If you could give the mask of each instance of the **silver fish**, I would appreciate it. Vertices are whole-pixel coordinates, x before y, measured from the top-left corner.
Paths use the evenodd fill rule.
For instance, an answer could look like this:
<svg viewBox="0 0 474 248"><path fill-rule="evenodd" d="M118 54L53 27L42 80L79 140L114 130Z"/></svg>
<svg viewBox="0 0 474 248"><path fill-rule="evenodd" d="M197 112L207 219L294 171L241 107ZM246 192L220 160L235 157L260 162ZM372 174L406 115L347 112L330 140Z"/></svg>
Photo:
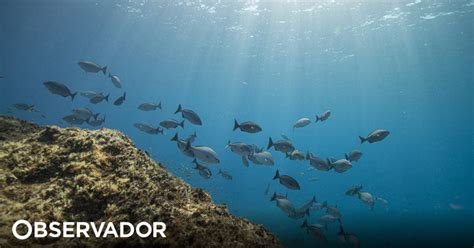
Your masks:
<svg viewBox="0 0 474 248"><path fill-rule="evenodd" d="M270 200L270 201L274 201L278 199L288 199L288 195L286 194L287 195L282 195L278 194L275 192L274 192Z"/></svg>
<svg viewBox="0 0 474 248"><path fill-rule="evenodd" d="M181 105L180 103L176 111L175 110L175 114L177 113L181 113L183 118L195 125L202 125L202 122L198 114L193 111L189 109L183 109Z"/></svg>
<svg viewBox="0 0 474 248"><path fill-rule="evenodd" d="M89 99L101 94L102 93L98 93L94 91L84 91L80 93L80 95L86 98L90 98Z"/></svg>
<svg viewBox="0 0 474 248"><path fill-rule="evenodd" d="M310 124L311 122L309 118L300 118L300 119L296 121L297 122L293 125L293 129L297 128L301 128L306 126Z"/></svg>
<svg viewBox="0 0 474 248"><path fill-rule="evenodd" d="M100 94L95 96L91 98L90 98L89 102L93 104L96 104L102 102L104 99L107 103L108 102L110 94L109 94L105 96L101 93Z"/></svg>
<svg viewBox="0 0 474 248"><path fill-rule="evenodd" d="M292 218L293 219L300 219L310 215L309 210L309 209L304 210L298 209L293 210L290 214L289 212L288 217Z"/></svg>
<svg viewBox="0 0 474 248"><path fill-rule="evenodd" d="M237 121L237 120L234 119L234 124L233 131L237 130L235 129L239 129L243 132L252 133L257 133L261 131L262 131L262 129L257 123L250 121L243 122L239 124Z"/></svg>
<svg viewBox="0 0 474 248"><path fill-rule="evenodd" d="M142 131L149 134L163 134L163 129L158 128L160 127L155 128L149 124L147 123L139 122L141 123L135 123L134 126L141 131Z"/></svg>
<svg viewBox="0 0 474 248"><path fill-rule="evenodd" d="M308 152L307 151L306 158L306 159L310 161L310 165L316 169L322 171L328 171L332 169L333 168L330 163L327 162L327 160L325 160L314 155Z"/></svg>
<svg viewBox="0 0 474 248"><path fill-rule="evenodd" d="M287 214L292 214L290 213L294 212L294 207L292 203L287 199L283 198L278 198L276 199L275 199L277 207L278 207L284 212Z"/></svg>
<svg viewBox="0 0 474 248"><path fill-rule="evenodd" d="M121 81L119 77L115 75L112 75L109 71L109 75L108 75L112 82L116 88L121 88L122 86L122 85Z"/></svg>
<svg viewBox="0 0 474 248"><path fill-rule="evenodd" d="M355 185L350 188L350 189L345 192L345 194L349 196L353 196L357 194L361 191L363 187L361 186L363 185Z"/></svg>
<svg viewBox="0 0 474 248"><path fill-rule="evenodd" d="M278 151L285 153L289 153L294 151L295 149L295 148L291 142L287 140L279 140L275 142L274 143L271 137L269 137L269 141L268 143L267 150L271 148L272 147L274 147L275 150Z"/></svg>
<svg viewBox="0 0 474 248"><path fill-rule="evenodd" d="M302 228L306 228L308 234L309 234L319 241L325 243L329 242L324 234L323 229L326 226L319 224L308 224L308 222L306 218L305 220L301 226L300 227Z"/></svg>
<svg viewBox="0 0 474 248"><path fill-rule="evenodd" d="M68 123L72 125L82 125L85 121L85 120L77 118L75 115L69 115L64 117L61 119Z"/></svg>
<svg viewBox="0 0 474 248"><path fill-rule="evenodd" d="M324 121L325 121L330 117L331 113L328 109L327 111L326 111L322 114L319 116L316 115L316 119L315 123L317 123L319 121L323 122Z"/></svg>
<svg viewBox="0 0 474 248"><path fill-rule="evenodd" d="M361 144L367 141L370 143L378 142L381 141L387 137L390 133L389 131L382 129L378 129L368 134L366 138L359 136L359 137Z"/></svg>
<svg viewBox="0 0 474 248"><path fill-rule="evenodd" d="M184 129L184 120L180 122L174 119L167 119L162 121L158 124L164 128L168 129L173 128L177 128L179 126Z"/></svg>
<svg viewBox="0 0 474 248"><path fill-rule="evenodd" d="M231 143L231 141L229 140L226 146L226 148L229 147L231 151L240 156L249 156L252 152L253 154L253 150L251 146L245 143L241 142L237 142Z"/></svg>
<svg viewBox="0 0 474 248"><path fill-rule="evenodd" d="M360 191L357 193L359 198L363 203L367 204L370 208L371 209L373 209L375 202L375 198L368 192L364 192Z"/></svg>
<svg viewBox="0 0 474 248"><path fill-rule="evenodd" d="M253 153L247 157L247 158L255 164L260 165L274 165L274 161L272 156L270 152L266 151L262 151L264 152Z"/></svg>
<svg viewBox="0 0 474 248"><path fill-rule="evenodd" d="M314 195L312 199L311 199L300 208L297 210L300 212L305 212L310 209L311 209L314 204L317 203L315 196Z"/></svg>
<svg viewBox="0 0 474 248"><path fill-rule="evenodd" d="M93 119L91 118L87 120L87 123L91 126L95 127L100 126L104 123L106 119L105 114L103 118L95 118Z"/></svg>
<svg viewBox="0 0 474 248"><path fill-rule="evenodd" d="M289 158L291 160L305 160L305 154L302 152L298 150L294 150L294 151L290 153L286 153L286 158Z"/></svg>
<svg viewBox="0 0 474 248"><path fill-rule="evenodd" d="M78 119L87 120L92 117L93 117L96 119L99 114L100 113L93 114L93 113L90 109L86 108L76 108L72 110L73 115L75 115Z"/></svg>
<svg viewBox="0 0 474 248"><path fill-rule="evenodd" d="M40 111L36 110L35 105L33 105L22 103L17 103L12 106L15 108L15 109L29 112L38 112Z"/></svg>
<svg viewBox="0 0 474 248"><path fill-rule="evenodd" d="M74 98L77 94L77 92L73 93L71 93L70 89L65 85L61 83L53 81L46 81L43 83L45 86L51 93L62 96L63 97L69 97L70 95L72 102L74 99Z"/></svg>
<svg viewBox="0 0 474 248"><path fill-rule="evenodd" d="M289 189L295 190L299 190L300 188L299 184L295 179L290 176L286 175L281 175L279 174L279 170L277 170L274 177L273 176L273 180L278 179L279 179L280 184L281 184Z"/></svg>
<svg viewBox="0 0 474 248"><path fill-rule="evenodd" d="M220 161L217 154L212 148L203 146L191 146L191 143L188 141L186 145L185 150L189 150L193 152L194 157L206 163L212 164L213 163L220 163Z"/></svg>
<svg viewBox="0 0 474 248"><path fill-rule="evenodd" d="M360 150L354 149L356 150L351 151L349 154L345 154L345 158L349 161L351 162L356 161L356 162L360 159L363 154Z"/></svg>
<svg viewBox="0 0 474 248"><path fill-rule="evenodd" d="M106 74L107 66L105 66L103 67L93 62L89 61L82 61L78 62L78 64L82 70L83 69L86 72L96 73L100 71L102 71L105 76Z"/></svg>
<svg viewBox="0 0 474 248"><path fill-rule="evenodd" d="M209 179L212 175L212 173L210 169L206 166L199 163L198 163L196 159L195 159L191 162L193 163L197 166L194 169L198 170L200 176L206 179Z"/></svg>
<svg viewBox="0 0 474 248"><path fill-rule="evenodd" d="M151 103L143 103L138 106L138 109L144 111L155 111L157 109L162 109L161 102L157 103L159 104Z"/></svg>
<svg viewBox="0 0 474 248"><path fill-rule="evenodd" d="M336 161L330 161L328 158L327 160L328 164L329 164L333 167L335 171L339 173L343 173L352 168L352 165L348 160L344 159L340 159Z"/></svg>

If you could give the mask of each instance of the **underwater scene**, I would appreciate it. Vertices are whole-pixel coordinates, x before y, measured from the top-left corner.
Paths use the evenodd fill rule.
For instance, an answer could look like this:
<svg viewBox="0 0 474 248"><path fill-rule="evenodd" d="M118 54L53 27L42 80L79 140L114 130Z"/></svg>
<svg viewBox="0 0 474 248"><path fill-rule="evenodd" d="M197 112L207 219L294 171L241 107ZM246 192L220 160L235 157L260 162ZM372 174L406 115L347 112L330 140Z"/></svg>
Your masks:
<svg viewBox="0 0 474 248"><path fill-rule="evenodd" d="M229 247L472 247L474 236L474 0L345 1L341 0L182 0L170 1L128 0L124 1L60 0L0 0L0 113L43 126L57 126L66 137L77 134L64 128L78 128L86 130L118 130L128 137L134 145L172 175L208 193L215 204L225 206L231 215L262 226L264 231L276 237L275 243L232 243ZM22 180L15 167L22 164L8 162L21 152L1 138L0 167L4 167L1 192L8 199L9 172L31 188L48 180ZM171 243L165 247L191 246L202 247L217 245L213 244ZM4 247L22 247L21 243L12 242ZM3 211L2 221L6 221L11 211ZM144 189L142 199L154 196ZM9 200L0 200L6 210ZM5 135L13 129L0 128ZM86 221L98 220L91 214ZM226 228L228 235L237 231Z"/></svg>

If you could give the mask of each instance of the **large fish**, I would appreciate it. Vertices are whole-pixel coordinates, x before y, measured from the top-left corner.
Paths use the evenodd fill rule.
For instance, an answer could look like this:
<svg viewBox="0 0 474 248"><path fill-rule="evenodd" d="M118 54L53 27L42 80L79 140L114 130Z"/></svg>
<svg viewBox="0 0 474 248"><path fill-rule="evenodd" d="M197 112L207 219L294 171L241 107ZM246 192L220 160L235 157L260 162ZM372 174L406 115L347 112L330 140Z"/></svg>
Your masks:
<svg viewBox="0 0 474 248"><path fill-rule="evenodd" d="M63 120L68 123L72 125L82 125L85 121L85 120L77 118L78 117L73 114L71 115L69 115L62 118L62 120Z"/></svg>
<svg viewBox="0 0 474 248"><path fill-rule="evenodd" d="M343 173L352 168L352 164L346 159L340 159L336 161L332 161L328 159L327 158L327 163L331 165L333 167L335 171L339 173Z"/></svg>
<svg viewBox="0 0 474 248"><path fill-rule="evenodd" d="M43 83L45 86L51 93L62 96L63 97L69 97L70 95L72 102L74 99L74 98L77 94L77 92L73 93L71 93L70 89L65 85L61 83L53 81L46 81Z"/></svg>
<svg viewBox="0 0 474 248"><path fill-rule="evenodd" d="M93 62L89 61L82 61L78 62L78 64L82 70L83 69L86 72L96 73L100 71L102 71L105 76L106 74L107 66L105 66L103 67Z"/></svg>
<svg viewBox="0 0 474 248"><path fill-rule="evenodd" d="M177 113L181 113L183 118L195 125L202 125L202 122L198 114L193 111L189 109L183 109L181 105L180 103L176 111L175 110L175 114Z"/></svg>
<svg viewBox="0 0 474 248"><path fill-rule="evenodd" d="M281 195L275 192L274 192L270 200L270 201L274 201L278 199L288 199L288 195L287 194L285 195Z"/></svg>
<svg viewBox="0 0 474 248"><path fill-rule="evenodd" d="M358 194L359 201L360 200L364 203L368 205L372 210L374 207L375 202L375 198L368 192L364 192L360 191L356 194Z"/></svg>
<svg viewBox="0 0 474 248"><path fill-rule="evenodd" d="M285 153L290 153L294 151L295 149L295 148L291 142L287 140L279 140L275 142L274 143L271 137L269 137L269 141L268 143L267 150L271 148L272 147L274 147L275 150L278 151Z"/></svg>
<svg viewBox="0 0 474 248"><path fill-rule="evenodd" d="M253 151L252 146L242 142L237 142L231 143L231 141L229 140L226 146L226 148L229 147L231 151L235 153L240 156L249 156Z"/></svg>
<svg viewBox="0 0 474 248"><path fill-rule="evenodd" d="M310 165L316 169L322 171L328 171L332 169L333 168L330 163L327 162L327 160L325 160L316 156L309 152L307 152L306 157L306 159L310 161Z"/></svg>
<svg viewBox="0 0 474 248"><path fill-rule="evenodd" d="M276 200L276 204L281 210L287 214L291 214L295 210L293 205L288 199L284 198L278 198L274 200Z"/></svg>
<svg viewBox="0 0 474 248"><path fill-rule="evenodd" d="M233 131L237 130L235 129L239 129L243 132L252 133L256 133L262 131L262 129L257 123L250 121L243 122L239 124L237 120L234 119L234 124Z"/></svg>
<svg viewBox="0 0 474 248"><path fill-rule="evenodd" d="M138 106L138 109L144 111L153 111L157 109L161 109L162 108L161 103L160 101L158 104L152 103L143 103Z"/></svg>
<svg viewBox="0 0 474 248"><path fill-rule="evenodd" d="M280 184L281 184L289 189L295 190L299 190L300 189L300 185L299 184L293 177L286 175L281 175L279 174L279 170L277 170L274 177L273 176L273 180L278 179L279 179Z"/></svg>
<svg viewBox="0 0 474 248"><path fill-rule="evenodd" d="M294 151L290 153L286 153L286 158L289 158L291 160L305 160L305 154L302 152L298 150L294 150Z"/></svg>
<svg viewBox="0 0 474 248"><path fill-rule="evenodd" d="M359 136L359 137L361 144L365 142L366 141L370 143L378 142L381 141L387 137L390 133L389 131L382 129L378 129L368 134L366 138Z"/></svg>

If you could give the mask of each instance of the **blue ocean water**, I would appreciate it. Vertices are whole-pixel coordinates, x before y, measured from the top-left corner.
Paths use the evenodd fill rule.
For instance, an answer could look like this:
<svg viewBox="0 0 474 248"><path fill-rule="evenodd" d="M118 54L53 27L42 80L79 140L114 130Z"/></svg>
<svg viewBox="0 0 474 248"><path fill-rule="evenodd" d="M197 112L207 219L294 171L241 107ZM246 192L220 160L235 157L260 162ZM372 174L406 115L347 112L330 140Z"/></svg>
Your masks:
<svg viewBox="0 0 474 248"><path fill-rule="evenodd" d="M0 77L1 114L10 114L42 124L71 126L60 120L76 107L86 107L106 115L104 127L117 129L130 136L138 147L149 152L157 160L163 162L170 171L192 185L207 190L216 202L226 204L231 213L264 225L276 234L285 245L294 247L318 245L300 226L303 221L290 219L268 199L274 191L285 194L298 206L315 196L319 202L327 201L341 210L344 228L358 234L362 244L374 244L378 247L394 247L409 242L436 242L441 246L456 243L470 248L474 243L473 219L474 94L474 1L342 1L338 0L322 1L151 1L141 0L119 1L1 0L0 5ZM224 147L229 139L266 147L269 136L277 141L282 133L290 137L298 150L315 152L318 156L340 158L353 149L360 149L365 154L350 170L342 174L314 170L307 161L290 161L281 153L271 150L276 164L272 167L252 165L244 168L239 157ZM220 165L209 165L214 175L206 181L192 169L191 159L183 155L170 140L176 130L165 130L165 135L148 135L136 129L132 124L141 121L157 125L162 119L182 117L173 113L179 104L197 112L203 121L203 126L195 126L186 121L184 130L176 129L182 138L196 131L196 144L211 146L219 155ZM78 95L74 101L50 94L42 83L48 80L60 81L75 91L92 90L111 94L111 102L94 105ZM357 199L344 194L349 187L360 183L365 190L388 201L388 206L377 204L372 211ZM90 60L108 66L108 70L122 79L123 89L115 88L108 77L101 74L85 73L76 63L82 60ZM301 191L290 191L273 179L276 169L295 178L301 184ZM379 128L390 130L390 135L380 143L360 144L358 137ZM256 134L232 131L234 118L240 121L256 121L264 129ZM293 130L293 123L302 117L314 118L328 109L333 113L328 120ZM20 102L35 105L44 115L11 110L11 105ZM153 112L141 112L136 107L142 102L160 102L164 109ZM332 224L326 233L330 242L335 242L338 224ZM228 182L216 173L220 168L232 174L233 180ZM110 103L127 92L127 99L121 107ZM309 222L316 222L323 210L308 216ZM263 193L270 182L270 195Z"/></svg>

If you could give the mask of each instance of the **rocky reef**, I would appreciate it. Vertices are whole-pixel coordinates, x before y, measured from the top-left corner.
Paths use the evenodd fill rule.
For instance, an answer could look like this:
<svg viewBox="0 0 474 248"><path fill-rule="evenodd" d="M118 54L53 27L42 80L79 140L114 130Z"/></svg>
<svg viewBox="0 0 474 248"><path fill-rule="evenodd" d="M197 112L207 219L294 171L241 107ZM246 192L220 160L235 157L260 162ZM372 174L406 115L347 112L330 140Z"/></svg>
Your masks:
<svg viewBox="0 0 474 248"><path fill-rule="evenodd" d="M11 117L0 116L0 247L29 247L34 246L57 247L280 247L278 239L262 226L254 224L244 219L231 216L225 206L214 204L209 194L202 190L193 188L178 178L167 172L163 165L154 161L145 153L136 148L131 140L119 131L107 129L93 131L74 128L61 128L54 126L43 127ZM135 236L126 239L114 238L90 239L78 238L67 239L61 238L33 238L23 241L15 239L11 232L12 223L20 219L49 222L57 221L118 222L163 221L167 226L166 232L167 238L149 238L143 239Z"/></svg>

